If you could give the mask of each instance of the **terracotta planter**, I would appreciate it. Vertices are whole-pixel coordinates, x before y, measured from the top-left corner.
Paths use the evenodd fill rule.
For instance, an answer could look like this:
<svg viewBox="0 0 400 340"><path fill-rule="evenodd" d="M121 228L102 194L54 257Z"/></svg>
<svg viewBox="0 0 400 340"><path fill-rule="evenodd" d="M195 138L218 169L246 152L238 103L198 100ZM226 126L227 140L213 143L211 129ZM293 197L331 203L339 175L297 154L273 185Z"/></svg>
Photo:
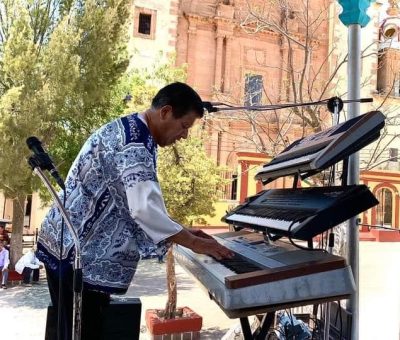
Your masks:
<svg viewBox="0 0 400 340"><path fill-rule="evenodd" d="M194 333L199 332L202 326L202 317L193 311L188 307L182 307L182 315L177 317L173 319L165 319L161 316L159 316L159 310L154 309L146 310L145 317L147 327L151 335L158 335L179 334L190 332Z"/></svg>
<svg viewBox="0 0 400 340"><path fill-rule="evenodd" d="M14 270L9 270L8 279L9 282L16 281L22 281L23 279L22 275L17 272Z"/></svg>

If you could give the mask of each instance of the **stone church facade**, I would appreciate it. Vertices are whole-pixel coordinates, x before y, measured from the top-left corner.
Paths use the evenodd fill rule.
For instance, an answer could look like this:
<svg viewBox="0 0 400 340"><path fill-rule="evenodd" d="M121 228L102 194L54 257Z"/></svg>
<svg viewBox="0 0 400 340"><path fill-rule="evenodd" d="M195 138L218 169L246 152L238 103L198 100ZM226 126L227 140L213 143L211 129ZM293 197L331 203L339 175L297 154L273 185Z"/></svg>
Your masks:
<svg viewBox="0 0 400 340"><path fill-rule="evenodd" d="M338 67L347 50L347 37L345 28L338 19L339 6L336 1L323 0L309 1L309 8L304 8L304 1L294 0L279 3L287 5L278 8L273 1L247 0L135 0L132 9L129 50L132 55L131 67L149 67L155 63L165 61L171 55L175 55L177 65L187 64L188 81L200 94L205 101L221 102L236 106L265 105L293 102L304 102L328 98L334 95L346 96L346 65ZM241 110L209 113L202 129L207 133L206 149L209 155L220 165L226 167L225 177L230 180L216 206L216 218L208 218L208 225L216 227L223 226L219 219L227 210L264 187L253 179L256 169L294 140L314 131L311 119L307 127L293 111L281 110L256 113ZM386 98L386 106L394 107L400 103L399 81L400 53L399 33L400 17L394 1L378 1L370 9L371 22L363 31L363 47L371 45L371 52L363 60L363 80L362 97L374 97L376 106L362 107L364 112L378 106ZM362 215L362 222L366 225L384 225L399 228L399 194L400 188L398 150L395 137L392 144L383 143L386 147L378 152L383 156L375 160L376 166L361 172L361 181L370 186L372 191L383 200L381 205ZM319 120L319 129L332 125L332 118L325 108L314 106L313 110L320 110L312 117ZM31 232L41 225L36 210L32 208L32 216L27 217ZM293 185L289 177L272 182L271 187L285 187ZM371 147L361 153L362 167L377 148ZM12 215L8 203L0 201L4 219ZM365 226L364 231L369 234L369 228ZM388 139L394 134L388 133Z"/></svg>

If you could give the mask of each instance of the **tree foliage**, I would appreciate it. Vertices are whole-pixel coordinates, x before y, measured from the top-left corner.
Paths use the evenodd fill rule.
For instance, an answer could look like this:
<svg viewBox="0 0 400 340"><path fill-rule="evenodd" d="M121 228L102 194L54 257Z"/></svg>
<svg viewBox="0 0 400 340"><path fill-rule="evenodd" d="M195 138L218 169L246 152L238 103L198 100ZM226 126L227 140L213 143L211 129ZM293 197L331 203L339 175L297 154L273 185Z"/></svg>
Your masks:
<svg viewBox="0 0 400 340"><path fill-rule="evenodd" d="M158 173L167 208L172 217L183 224L190 225L201 220L201 215L213 216L214 212L213 204L217 199L218 188L222 186L223 180L220 175L219 168L215 165L214 161L207 156L204 150L201 140L197 138L191 137L184 141L178 142L174 146L161 149L160 153L158 167Z"/></svg>
<svg viewBox="0 0 400 340"><path fill-rule="evenodd" d="M65 175L83 142L94 129L110 119L112 104L113 88L129 63L125 51L127 34L125 23L128 17L130 1L126 0L88 0L83 2L79 0L5 0L0 5L0 140L2 147L2 154L0 160L0 188L7 196L23 203L25 196L38 188L38 181L33 178L26 162L26 158L29 154L25 141L28 136L35 135L47 145L62 174ZM17 236L22 230L22 222L13 220L13 239L17 241Z"/></svg>

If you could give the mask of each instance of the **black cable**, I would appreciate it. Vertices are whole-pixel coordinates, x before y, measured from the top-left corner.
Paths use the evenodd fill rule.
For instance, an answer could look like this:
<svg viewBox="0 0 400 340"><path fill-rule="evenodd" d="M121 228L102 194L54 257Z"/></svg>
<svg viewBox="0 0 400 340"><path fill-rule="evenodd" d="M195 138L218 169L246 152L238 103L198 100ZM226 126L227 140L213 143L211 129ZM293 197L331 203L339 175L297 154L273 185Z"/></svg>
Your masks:
<svg viewBox="0 0 400 340"><path fill-rule="evenodd" d="M339 313L340 327L340 331L339 340L343 339L342 338L342 331L343 327L342 312L341 307L340 300L338 300L338 307Z"/></svg>
<svg viewBox="0 0 400 340"><path fill-rule="evenodd" d="M62 339L61 336L62 326L61 307L63 302L62 291L62 285L63 287L61 276L62 278L62 258L63 250L64 228L64 218L62 218L61 228L60 243L59 263L58 278L58 299L57 332L57 338L58 340ZM63 205L65 208L66 200L66 189L63 189Z"/></svg>
<svg viewBox="0 0 400 340"><path fill-rule="evenodd" d="M291 235L291 230L293 226L295 223L300 221L301 219L302 218L297 218L299 219L293 220L288 229L288 238L290 243L294 246L302 250L313 251L322 251L326 252L326 250L325 249L317 248L311 248L305 247L295 243L292 238ZM314 214L314 216L316 215L318 214Z"/></svg>
<svg viewBox="0 0 400 340"><path fill-rule="evenodd" d="M322 248L323 250L324 246L324 233L322 233L319 241L319 248Z"/></svg>
<svg viewBox="0 0 400 340"><path fill-rule="evenodd" d="M291 309L289 309L288 312L289 318L291 323L292 329L292 335L294 339L295 337L295 328L294 324L293 317Z"/></svg>
<svg viewBox="0 0 400 340"><path fill-rule="evenodd" d="M315 317L316 318L310 318L314 323L314 325L311 338L314 339L315 339L315 333L318 326L318 310L320 305L318 303L317 308L315 315L313 314Z"/></svg>
<svg viewBox="0 0 400 340"><path fill-rule="evenodd" d="M326 234L325 237L325 244L324 249L327 250L329 246L330 234L331 234L330 231L326 231L325 234Z"/></svg>

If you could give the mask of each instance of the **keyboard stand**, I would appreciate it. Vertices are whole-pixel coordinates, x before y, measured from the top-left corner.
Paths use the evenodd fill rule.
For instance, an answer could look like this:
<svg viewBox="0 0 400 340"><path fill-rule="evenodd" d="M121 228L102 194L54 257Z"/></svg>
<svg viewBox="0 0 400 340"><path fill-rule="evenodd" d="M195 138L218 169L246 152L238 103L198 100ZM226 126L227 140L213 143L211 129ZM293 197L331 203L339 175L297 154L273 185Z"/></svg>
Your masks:
<svg viewBox="0 0 400 340"><path fill-rule="evenodd" d="M314 311L316 306L323 303L342 300L351 297L348 295L341 295L339 296L334 296L325 298L300 301L289 303L254 307L235 310L227 310L225 309L215 301L229 318L239 318L243 334L244 340L264 340L275 319L275 312L280 310L309 305L314 305ZM249 316L254 316L259 314L263 314L263 318L260 322L260 326L252 333L248 317Z"/></svg>
<svg viewBox="0 0 400 340"><path fill-rule="evenodd" d="M260 326L256 329L254 333L252 333L248 318L246 317L242 317L240 318L240 322L242 329L244 340L262 340L266 339L268 332L272 325L274 321L275 317L275 312L270 312L265 314L260 322Z"/></svg>

